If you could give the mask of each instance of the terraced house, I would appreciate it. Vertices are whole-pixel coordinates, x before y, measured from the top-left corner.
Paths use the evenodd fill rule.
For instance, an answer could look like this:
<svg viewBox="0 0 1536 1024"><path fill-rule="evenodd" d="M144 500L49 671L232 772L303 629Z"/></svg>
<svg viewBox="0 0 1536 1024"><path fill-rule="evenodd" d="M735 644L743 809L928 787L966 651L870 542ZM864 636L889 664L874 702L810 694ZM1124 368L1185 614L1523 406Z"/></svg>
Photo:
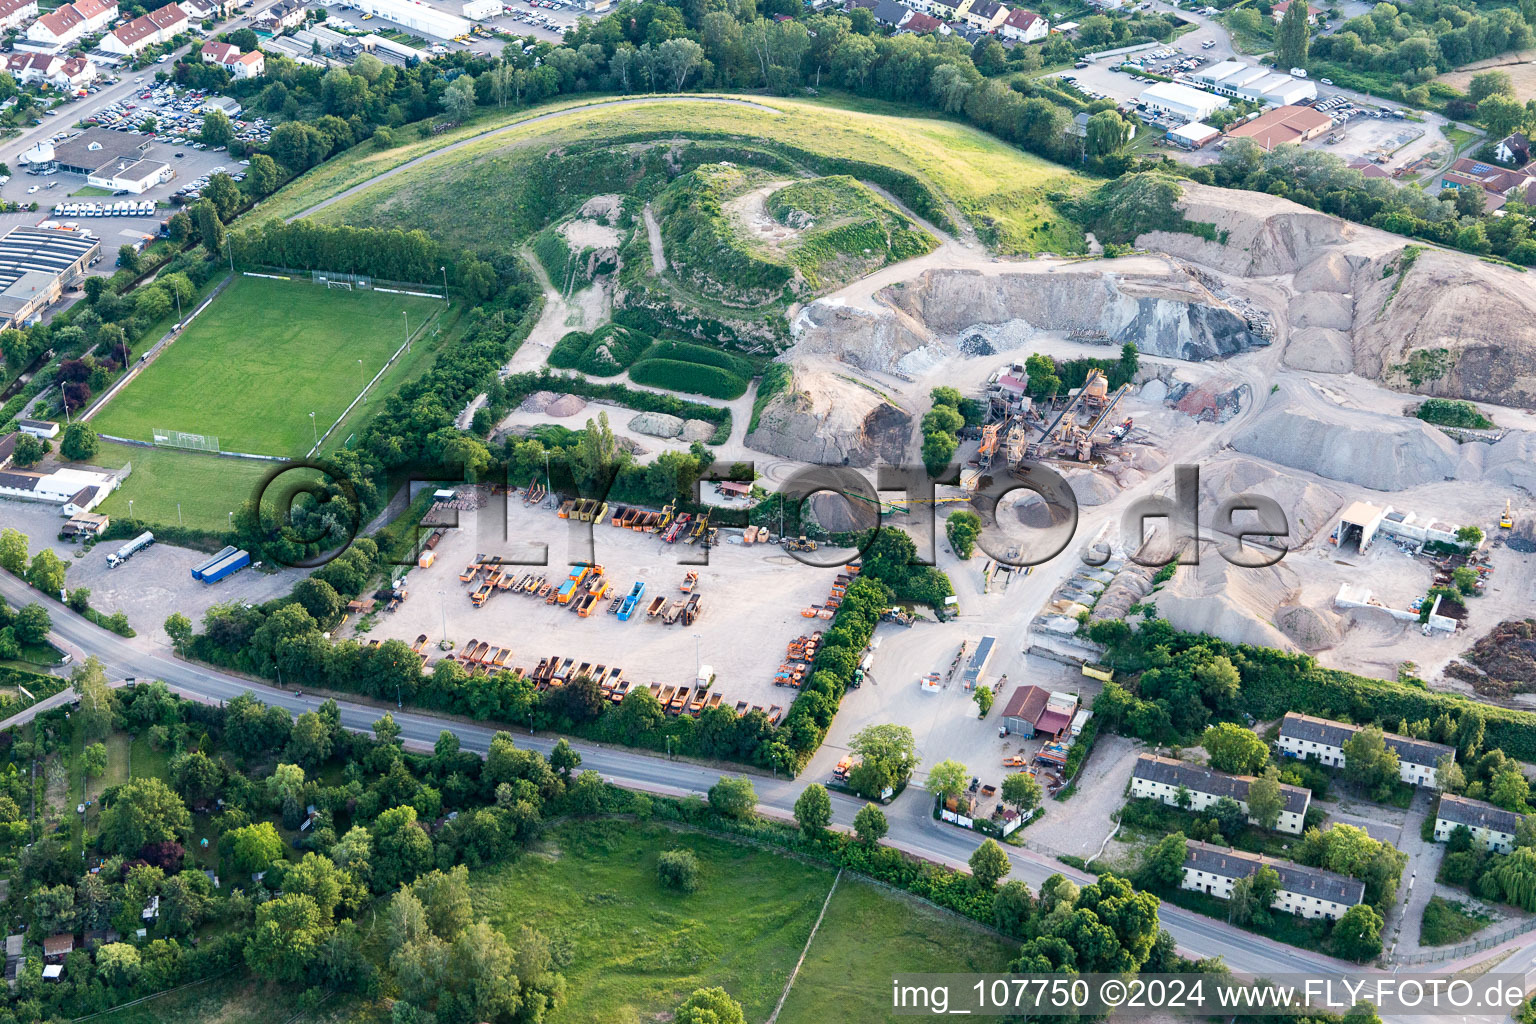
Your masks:
<svg viewBox="0 0 1536 1024"><path fill-rule="evenodd" d="M1247 796L1254 777L1228 774L1204 766L1150 754L1143 754L1138 757L1130 783L1132 797L1157 799L1171 806L1180 806L1181 794L1187 794L1187 809L1197 812L1205 810L1224 798L1232 798L1248 813ZM1274 830L1298 835L1302 833L1312 793L1307 789L1281 783L1280 788L1285 802Z"/></svg>
<svg viewBox="0 0 1536 1024"><path fill-rule="evenodd" d="M1471 833L1475 844L1489 851L1507 854L1513 850L1516 831L1520 822L1524 816L1485 802L1447 793L1441 796L1435 820L1434 837L1437 842L1447 842L1457 826L1466 826Z"/></svg>
<svg viewBox="0 0 1536 1024"><path fill-rule="evenodd" d="M1233 884L1239 879L1254 875L1263 867L1271 867L1280 876L1280 886L1271 907L1305 918L1336 920L1350 908L1363 902L1365 887L1362 881L1323 870L1197 841L1187 841L1183 888L1224 899L1231 899Z"/></svg>
<svg viewBox="0 0 1536 1024"><path fill-rule="evenodd" d="M1285 755L1300 759L1315 758L1323 765L1342 768L1345 764L1343 745L1363 727L1291 712L1282 719L1278 744ZM1400 763L1400 777L1403 782L1417 786L1431 786L1435 784L1436 766L1443 757L1455 757L1455 748L1447 745L1384 732L1385 745L1397 753Z"/></svg>

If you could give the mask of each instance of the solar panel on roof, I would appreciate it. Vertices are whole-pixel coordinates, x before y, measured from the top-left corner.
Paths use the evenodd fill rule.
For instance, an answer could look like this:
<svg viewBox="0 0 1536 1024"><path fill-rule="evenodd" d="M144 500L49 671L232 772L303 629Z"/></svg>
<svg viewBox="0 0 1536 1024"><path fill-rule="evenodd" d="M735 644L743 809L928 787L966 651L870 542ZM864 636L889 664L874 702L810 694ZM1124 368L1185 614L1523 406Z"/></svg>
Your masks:
<svg viewBox="0 0 1536 1024"><path fill-rule="evenodd" d="M1494 169L1486 164L1478 163L1472 169L1472 173L1481 175L1489 173Z"/></svg>

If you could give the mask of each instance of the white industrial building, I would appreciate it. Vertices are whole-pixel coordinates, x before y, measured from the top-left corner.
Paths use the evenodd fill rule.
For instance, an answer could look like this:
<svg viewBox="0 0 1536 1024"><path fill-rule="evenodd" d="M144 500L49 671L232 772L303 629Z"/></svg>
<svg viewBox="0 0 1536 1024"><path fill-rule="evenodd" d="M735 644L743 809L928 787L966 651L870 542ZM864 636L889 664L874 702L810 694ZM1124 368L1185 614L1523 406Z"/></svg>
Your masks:
<svg viewBox="0 0 1536 1024"><path fill-rule="evenodd" d="M445 13L428 6L408 0L354 0L353 4L357 9L424 35L441 40L452 39L470 32L473 24L464 18Z"/></svg>
<svg viewBox="0 0 1536 1024"><path fill-rule="evenodd" d="M106 498L118 485L123 474L89 471L70 468L59 468L50 473L9 470L0 473L0 496L60 505L61 515L72 516L89 511Z"/></svg>
<svg viewBox="0 0 1536 1024"><path fill-rule="evenodd" d="M498 16L503 13L503 6L500 0L468 0L462 4L462 13L465 18L474 21L484 21Z"/></svg>
<svg viewBox="0 0 1536 1024"><path fill-rule="evenodd" d="M1150 111L1172 115L1186 121L1202 121L1216 111L1228 107L1230 102L1223 97L1176 83L1155 83L1140 94L1139 101Z"/></svg>
<svg viewBox="0 0 1536 1024"><path fill-rule="evenodd" d="M1220 130L1197 120L1169 130L1165 136L1175 144L1190 150L1198 149L1220 137Z"/></svg>
<svg viewBox="0 0 1536 1024"><path fill-rule="evenodd" d="M1317 99L1316 83L1238 61L1224 61L1196 71L1188 76L1191 81L1220 95L1278 106L1305 104Z"/></svg>

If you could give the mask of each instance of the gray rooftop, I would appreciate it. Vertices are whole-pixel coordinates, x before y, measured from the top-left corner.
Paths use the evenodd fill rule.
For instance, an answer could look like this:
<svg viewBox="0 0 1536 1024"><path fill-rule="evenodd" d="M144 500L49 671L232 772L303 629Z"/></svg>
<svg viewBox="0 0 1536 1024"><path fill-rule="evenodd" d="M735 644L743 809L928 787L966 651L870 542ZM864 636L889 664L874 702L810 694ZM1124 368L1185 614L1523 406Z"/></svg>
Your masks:
<svg viewBox="0 0 1536 1024"><path fill-rule="evenodd" d="M1437 818L1468 827L1481 827L1508 834L1513 834L1523 816L1485 802L1446 793L1441 796Z"/></svg>
<svg viewBox="0 0 1536 1024"><path fill-rule="evenodd" d="M1280 732L1281 737L1324 743L1331 746L1340 747L1363 727L1290 712L1283 717ZM1384 732L1384 743L1396 752L1401 760L1413 764L1432 767L1447 754L1454 756L1455 748L1447 745Z"/></svg>
<svg viewBox="0 0 1536 1024"><path fill-rule="evenodd" d="M1188 790L1246 802L1253 777L1232 775L1203 766L1150 754L1141 754L1136 761L1133 777L1175 786L1182 786ZM1312 795L1308 789L1281 783L1280 788L1285 801L1285 811L1304 815Z"/></svg>
<svg viewBox="0 0 1536 1024"><path fill-rule="evenodd" d="M1363 899L1365 887L1362 881L1319 869L1192 840L1187 842L1185 868L1205 871L1227 878L1243 878L1254 874L1262 867L1271 867L1280 877L1282 890L1298 894L1317 897L1348 906L1359 904Z"/></svg>

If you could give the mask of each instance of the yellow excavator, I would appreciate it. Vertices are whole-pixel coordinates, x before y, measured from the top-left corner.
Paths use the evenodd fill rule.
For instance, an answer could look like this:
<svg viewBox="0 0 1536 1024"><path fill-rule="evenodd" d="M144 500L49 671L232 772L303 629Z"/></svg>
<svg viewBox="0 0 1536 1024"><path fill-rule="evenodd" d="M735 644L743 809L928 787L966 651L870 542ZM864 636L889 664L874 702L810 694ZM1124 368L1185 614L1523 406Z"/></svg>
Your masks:
<svg viewBox="0 0 1536 1024"><path fill-rule="evenodd" d="M1499 520L1499 525L1501 529L1512 529L1514 522L1511 510L1511 502L1507 499L1506 507Z"/></svg>

